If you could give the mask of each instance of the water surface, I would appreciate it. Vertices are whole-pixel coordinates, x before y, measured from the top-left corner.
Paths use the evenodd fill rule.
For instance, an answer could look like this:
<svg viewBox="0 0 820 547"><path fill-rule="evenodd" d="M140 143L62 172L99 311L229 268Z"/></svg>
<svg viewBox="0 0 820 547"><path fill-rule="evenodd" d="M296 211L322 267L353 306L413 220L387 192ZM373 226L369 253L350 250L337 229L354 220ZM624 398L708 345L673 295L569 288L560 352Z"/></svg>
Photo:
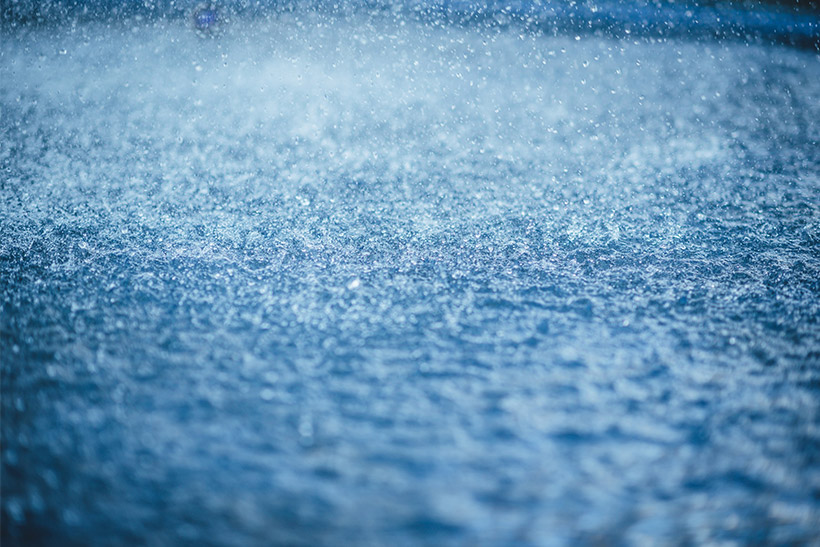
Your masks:
<svg viewBox="0 0 820 547"><path fill-rule="evenodd" d="M766 44L541 33L514 25L452 25L418 19L297 13L233 24L219 40L199 40L183 20L25 28L0 35L0 346L2 381L3 544L552 545L612 543L807 542L817 539L820 489L820 123L820 59L816 52Z"/></svg>

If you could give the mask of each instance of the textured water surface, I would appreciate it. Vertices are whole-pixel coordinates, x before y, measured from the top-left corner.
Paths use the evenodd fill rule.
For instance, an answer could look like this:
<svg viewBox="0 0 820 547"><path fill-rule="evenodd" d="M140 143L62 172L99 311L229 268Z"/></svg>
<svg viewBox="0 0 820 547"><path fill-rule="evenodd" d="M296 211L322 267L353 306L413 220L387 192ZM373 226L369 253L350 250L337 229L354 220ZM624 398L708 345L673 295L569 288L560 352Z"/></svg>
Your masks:
<svg viewBox="0 0 820 547"><path fill-rule="evenodd" d="M126 26L99 23L12 31L0 35L0 357L2 364L2 525L5 544L543 545L612 542L811 542L820 528L820 58L815 52L746 43L543 35L514 25L449 26L407 18L327 17L302 13L234 23L219 39L200 40L182 20Z"/></svg>

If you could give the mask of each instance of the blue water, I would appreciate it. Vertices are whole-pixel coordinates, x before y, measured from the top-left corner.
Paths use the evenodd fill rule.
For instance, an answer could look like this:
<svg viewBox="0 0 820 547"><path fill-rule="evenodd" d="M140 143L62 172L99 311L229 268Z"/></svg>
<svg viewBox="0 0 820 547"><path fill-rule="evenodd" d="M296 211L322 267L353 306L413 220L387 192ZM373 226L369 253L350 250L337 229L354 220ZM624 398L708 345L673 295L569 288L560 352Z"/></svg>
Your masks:
<svg viewBox="0 0 820 547"><path fill-rule="evenodd" d="M499 545L810 543L817 540L820 518L820 58L816 51L740 41L662 39L543 33L513 25L454 25L437 19L296 12L232 23L218 40L199 39L184 19L26 27L0 34L0 357L2 376L2 545Z"/></svg>

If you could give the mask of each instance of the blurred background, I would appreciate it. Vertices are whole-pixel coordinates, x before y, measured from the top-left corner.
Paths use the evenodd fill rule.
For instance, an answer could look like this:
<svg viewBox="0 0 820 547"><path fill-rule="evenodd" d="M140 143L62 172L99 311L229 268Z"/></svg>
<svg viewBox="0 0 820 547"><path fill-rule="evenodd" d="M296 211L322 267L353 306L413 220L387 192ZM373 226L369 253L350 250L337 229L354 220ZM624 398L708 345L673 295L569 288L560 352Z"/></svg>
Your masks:
<svg viewBox="0 0 820 547"><path fill-rule="evenodd" d="M644 35L683 36L695 37L706 35L746 38L761 38L813 48L818 44L818 0L750 0L742 1L720 0L702 1L640 0L625 2L614 0L525 0L480 2L464 0L222 0L211 2L192 0L151 0L139 1L105 0L78 1L70 0L0 0L0 19L8 25L41 23L66 24L71 20L188 17L199 7L210 5L225 17L259 17L297 8L344 12L366 10L414 13L420 15L469 19L479 19L501 15L561 32L586 31L621 35L626 31Z"/></svg>

